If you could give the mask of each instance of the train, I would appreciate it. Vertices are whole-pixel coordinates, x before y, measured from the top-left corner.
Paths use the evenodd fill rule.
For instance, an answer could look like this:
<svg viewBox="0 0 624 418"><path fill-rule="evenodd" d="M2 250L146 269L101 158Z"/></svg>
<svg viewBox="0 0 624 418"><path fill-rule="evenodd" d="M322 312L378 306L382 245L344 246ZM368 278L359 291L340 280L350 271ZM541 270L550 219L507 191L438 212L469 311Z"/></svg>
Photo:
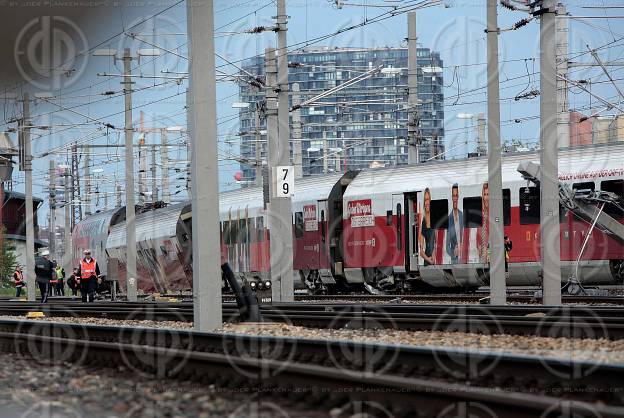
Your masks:
<svg viewBox="0 0 624 418"><path fill-rule="evenodd" d="M489 192L487 158L478 157L459 160L433 161L421 164L347 171L322 176L297 179L292 200L293 258L293 280L298 287L312 293L362 292L376 294L394 292L400 293L442 290L472 290L489 284ZM137 208L136 221L138 288L144 292L192 291L192 214L190 202ZM531 183L517 171L522 162L540 162L538 152L506 153L502 159L503 232L512 244L507 256L507 285L512 286L540 285L540 184ZM220 215L219 226L222 261L227 261L239 279L261 287L270 279L269 224L273 221L266 206L262 187L248 187L219 194ZM602 230L590 230L590 224L562 206L560 212L561 280L566 282L578 264L578 278L584 285L620 284L624 282L624 248L621 242ZM574 190L605 191L616 197L615 201L605 204L604 211L620 223L624 223L624 145L607 144L588 147L561 149L559 155L559 181ZM77 224L73 231L73 247L75 264L85 248L91 248L108 280L125 277L125 211L123 207L91 215ZM119 286L123 290L125 283L120 279Z"/></svg>

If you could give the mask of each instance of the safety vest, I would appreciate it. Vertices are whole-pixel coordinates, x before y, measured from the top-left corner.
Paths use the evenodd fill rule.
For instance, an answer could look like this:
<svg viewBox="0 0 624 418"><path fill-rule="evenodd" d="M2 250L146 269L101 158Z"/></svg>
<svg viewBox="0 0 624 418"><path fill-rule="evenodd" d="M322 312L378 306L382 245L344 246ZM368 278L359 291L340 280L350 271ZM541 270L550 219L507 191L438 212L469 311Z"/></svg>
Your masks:
<svg viewBox="0 0 624 418"><path fill-rule="evenodd" d="M63 274L62 267L56 267L55 272L56 272L56 276L57 280L62 280L63 278Z"/></svg>
<svg viewBox="0 0 624 418"><path fill-rule="evenodd" d="M15 284L17 286L19 286L23 284L23 273L18 271L16 271L15 274L17 274L17 278Z"/></svg>
<svg viewBox="0 0 624 418"><path fill-rule="evenodd" d="M83 258L80 263L81 269L81 278L88 279L96 275L96 261L93 257L90 262L88 262Z"/></svg>

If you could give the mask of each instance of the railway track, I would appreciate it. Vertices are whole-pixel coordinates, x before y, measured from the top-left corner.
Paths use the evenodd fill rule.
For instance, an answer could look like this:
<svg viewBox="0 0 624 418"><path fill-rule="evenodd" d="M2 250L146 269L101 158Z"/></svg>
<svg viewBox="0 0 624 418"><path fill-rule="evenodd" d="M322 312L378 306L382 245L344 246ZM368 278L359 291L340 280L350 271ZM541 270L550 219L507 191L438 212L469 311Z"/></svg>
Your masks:
<svg viewBox="0 0 624 418"><path fill-rule="evenodd" d="M138 373L178 379L194 380L256 393L260 396L287 396L329 408L351 402L363 402L378 405L397 417L455 416L453 409L471 411L470 416L485 411L500 417L531 417L580 416L620 417L624 415L624 391L612 390L620 387L624 367L587 362L572 362L538 357L505 355L494 353L349 342L194 332L186 330L95 326L49 322L0 320L0 349L32 357L41 362L61 361L69 366L87 364L116 368L123 367Z"/></svg>
<svg viewBox="0 0 624 418"><path fill-rule="evenodd" d="M295 302L260 307L264 321L322 328L349 328L468 332L486 334L531 335L553 337L621 339L624 335L624 309L620 307L597 306L593 307L581 306L545 307L538 305L516 305L500 306L478 305L444 305L318 303ZM29 312L40 311L51 317L90 317L129 320L180 321L193 322L193 306L189 303L153 303L103 302L87 304L77 303L66 303L61 301L42 305L37 303L17 302L0 302L0 315L25 315ZM224 319L233 322L238 322L238 311L234 303L225 303L223 309Z"/></svg>

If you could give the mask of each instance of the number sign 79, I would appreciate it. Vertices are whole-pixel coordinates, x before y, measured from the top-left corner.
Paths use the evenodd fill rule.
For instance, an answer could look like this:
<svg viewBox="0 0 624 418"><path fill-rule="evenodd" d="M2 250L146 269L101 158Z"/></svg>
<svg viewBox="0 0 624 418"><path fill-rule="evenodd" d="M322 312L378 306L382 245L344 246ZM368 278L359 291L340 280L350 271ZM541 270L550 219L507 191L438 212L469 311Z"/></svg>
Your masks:
<svg viewBox="0 0 624 418"><path fill-rule="evenodd" d="M276 166L275 169L274 177L276 180L276 186L274 190L274 197L286 197L293 196L294 192L294 166Z"/></svg>

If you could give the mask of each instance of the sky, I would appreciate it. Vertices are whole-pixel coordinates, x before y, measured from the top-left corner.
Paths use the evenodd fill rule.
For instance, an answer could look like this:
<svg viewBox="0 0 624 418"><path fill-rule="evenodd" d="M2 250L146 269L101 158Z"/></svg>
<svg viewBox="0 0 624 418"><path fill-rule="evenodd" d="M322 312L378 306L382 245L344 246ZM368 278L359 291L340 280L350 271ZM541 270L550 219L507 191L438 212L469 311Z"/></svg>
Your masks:
<svg viewBox="0 0 624 418"><path fill-rule="evenodd" d="M35 157L34 190L38 196L45 196L50 157L58 164L67 164L67 144L74 141L87 144L123 144L124 105L121 84L122 62L106 56L93 56L93 51L100 49L115 50L120 57L124 48L130 48L132 55L144 54L132 62L134 75L133 120L137 126L143 110L145 128L173 127L168 135L170 160L182 171L171 176L173 199L186 199L184 168L186 163L185 134L175 127L186 127L187 50L185 1L122 2L93 2L88 6L50 8L11 6L11 13L5 13L0 34L5 38L3 56L13 57L0 66L0 94L3 111L0 130L16 128L12 118L20 115L22 103L11 96L28 92L37 99L31 101L33 152ZM475 115L486 112L486 13L484 1L445 0L444 5L417 10L418 45L440 53L444 64L445 119L447 158L461 158L476 147L476 120L458 118L459 113ZM390 9L384 6L401 2L362 0L352 2L368 6L345 6L339 9L328 0L286 0L289 19L288 43L291 50L308 46L351 47L406 47L407 17L405 13L381 20L377 16L387 16ZM539 88L539 21L533 20L518 30L503 31L499 37L501 131L502 141L519 140L529 146L539 144L539 98L515 100L517 95ZM277 44L274 32L248 34L243 31L258 26L272 26L276 12L275 2L267 0L215 0L215 44L217 69L232 74L238 69L227 62L239 63ZM570 19L569 52L576 61L593 62L587 48L597 48L602 61L624 60L624 18ZM230 158L237 156L238 110L231 107L237 100L237 86L231 82L219 82L217 88L217 107L221 189L225 190L237 187L234 176L240 165ZM114 201L115 181L124 182L123 148L95 149L91 159L101 207L104 193L109 193L109 207ZM622 99L598 67L573 69L571 79L593 79L592 92L610 100ZM591 9L583 7L610 5L608 0L565 1L572 16L622 15L616 9ZM571 88L569 96L572 109L601 108L597 100L578 88ZM499 6L499 28L506 29L529 15L524 12L513 12ZM23 192L23 174L15 171L13 188ZM146 143L160 143L160 133L146 132ZM614 80L622 78L624 66L609 68ZM41 45L52 45L50 57L41 56ZM44 224L48 207L42 207L39 224ZM154 48L160 49L161 57L145 56ZM367 22L354 30L344 29ZM404 0L403 4L415 4L420 2ZM339 31L344 32L336 36L326 37Z"/></svg>

